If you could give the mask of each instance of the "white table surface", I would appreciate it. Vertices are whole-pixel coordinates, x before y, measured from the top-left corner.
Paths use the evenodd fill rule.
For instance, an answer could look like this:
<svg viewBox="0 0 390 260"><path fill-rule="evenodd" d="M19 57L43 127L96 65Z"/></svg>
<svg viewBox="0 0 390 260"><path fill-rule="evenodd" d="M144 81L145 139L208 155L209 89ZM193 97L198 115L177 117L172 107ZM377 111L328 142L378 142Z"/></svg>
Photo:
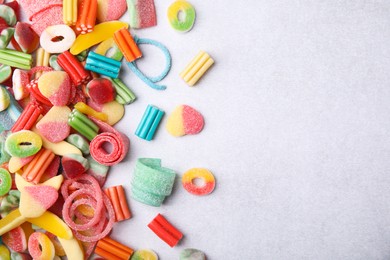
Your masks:
<svg viewBox="0 0 390 260"><path fill-rule="evenodd" d="M181 250L190 247L202 249L210 260L243 259L247 260L268 259L390 259L390 223L390 2L385 0L330 0L326 1L282 0L211 1L191 0L197 11L197 21L192 31L181 35L171 29L166 17L166 10L172 1L155 1L159 25L152 28L132 31L138 36L159 41L168 47L172 56L172 68L167 78L161 81L169 87L164 91L157 91L148 87L126 67L122 67L121 76L138 97L136 102L126 107L125 117L116 127L131 138L131 150L125 161L111 169L106 186L123 184L128 196L133 218L115 225L112 237L136 249L151 248L164 260L178 259ZM161 158L163 165L176 171L178 176L173 193L160 208L151 207L130 199L130 184L136 159L142 157ZM168 115L179 104L187 104L199 110L205 116L206 126L199 135L174 138L165 130ZM192 196L181 187L180 176L192 167L204 167L213 171L218 185L213 193L204 197ZM177 75L200 50L206 50L215 60L215 64L195 88L188 87ZM147 142L133 135L145 109L148 104L153 104L166 112L154 140ZM146 226L159 212L185 234L178 247L170 248ZM141 45L145 57L138 63L141 69L150 75L159 73L163 67L164 59L160 51L152 47Z"/></svg>

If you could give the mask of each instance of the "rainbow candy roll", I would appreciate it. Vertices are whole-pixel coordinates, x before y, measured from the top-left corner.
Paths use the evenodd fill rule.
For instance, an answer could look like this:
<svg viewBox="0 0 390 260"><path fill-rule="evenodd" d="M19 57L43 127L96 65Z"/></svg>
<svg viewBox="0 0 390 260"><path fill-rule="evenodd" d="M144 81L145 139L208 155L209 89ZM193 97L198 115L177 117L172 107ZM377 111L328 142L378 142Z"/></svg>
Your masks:
<svg viewBox="0 0 390 260"><path fill-rule="evenodd" d="M148 141L152 140L156 130L165 112L156 107L151 105L148 105L148 106L135 133L137 136Z"/></svg>
<svg viewBox="0 0 390 260"><path fill-rule="evenodd" d="M115 86L116 94L115 100L119 103L125 105L125 104L129 104L135 101L136 97L134 93L123 83L123 81L118 78L114 79L111 78L111 83L112 81L114 88Z"/></svg>
<svg viewBox="0 0 390 260"><path fill-rule="evenodd" d="M13 67L27 70L31 68L32 64L32 55L24 53L19 51L8 49L0 49L0 63Z"/></svg>
<svg viewBox="0 0 390 260"><path fill-rule="evenodd" d="M184 71L180 73L180 77L190 86L192 86L196 84L196 83L211 66L212 64L213 66L214 61L210 56L209 54L203 51L200 51L196 57L190 62L184 70Z"/></svg>
<svg viewBox="0 0 390 260"><path fill-rule="evenodd" d="M86 61L85 69L104 75L112 78L116 78L118 77L121 65L121 62L104 56L91 51L90 53L89 51L88 57Z"/></svg>
<svg viewBox="0 0 390 260"><path fill-rule="evenodd" d="M69 125L81 134L91 141L97 134L99 129L100 128L87 117L76 109L73 109L73 110L69 116L68 123Z"/></svg>

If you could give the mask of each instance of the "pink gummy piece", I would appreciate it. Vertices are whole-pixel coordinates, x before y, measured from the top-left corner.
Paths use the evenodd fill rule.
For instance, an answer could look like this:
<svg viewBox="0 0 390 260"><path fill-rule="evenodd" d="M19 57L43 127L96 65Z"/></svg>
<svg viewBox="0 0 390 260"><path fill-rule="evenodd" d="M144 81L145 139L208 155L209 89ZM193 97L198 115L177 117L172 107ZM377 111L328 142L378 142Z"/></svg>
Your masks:
<svg viewBox="0 0 390 260"><path fill-rule="evenodd" d="M35 14L32 20L33 21L32 28L36 33L40 36L42 33L47 27L52 25L63 24L62 6L56 5L57 6L52 6L52 7L39 12Z"/></svg>
<svg viewBox="0 0 390 260"><path fill-rule="evenodd" d="M107 11L107 15L105 19L105 21L108 21L117 20L126 12L127 8L127 4L125 0L107 0L108 2Z"/></svg>
<svg viewBox="0 0 390 260"><path fill-rule="evenodd" d="M55 143L59 142L65 139L70 133L70 128L67 122L49 122L51 123L38 124L37 127L41 134L48 140Z"/></svg>
<svg viewBox="0 0 390 260"><path fill-rule="evenodd" d="M139 15L140 25L139 23L139 28L144 28L154 26L157 24L156 18L156 14L155 9L154 0L139 0L137 3L137 10Z"/></svg>
<svg viewBox="0 0 390 260"><path fill-rule="evenodd" d="M25 187L26 192L31 196L37 201L39 202L44 209L47 209L51 207L56 201L58 197L58 193L56 189L50 186L47 186L44 185L40 186L29 186Z"/></svg>
<svg viewBox="0 0 390 260"><path fill-rule="evenodd" d="M182 113L185 133L188 134L196 134L200 132L203 129L204 125L204 119L202 115L197 111L191 107L186 105L183 105L183 111Z"/></svg>

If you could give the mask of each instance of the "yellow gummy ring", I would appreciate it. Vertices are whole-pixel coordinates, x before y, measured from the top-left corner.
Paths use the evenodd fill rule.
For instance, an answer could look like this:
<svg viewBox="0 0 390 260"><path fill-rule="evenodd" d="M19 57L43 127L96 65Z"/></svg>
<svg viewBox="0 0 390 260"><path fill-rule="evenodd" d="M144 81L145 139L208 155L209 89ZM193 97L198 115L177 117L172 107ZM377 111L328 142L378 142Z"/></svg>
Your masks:
<svg viewBox="0 0 390 260"><path fill-rule="evenodd" d="M193 26L195 21L195 17L196 15L194 7L188 2L183 0L178 0L171 4L168 9L167 15L171 26L176 30L180 32L186 32L190 30ZM184 14L184 15L183 19L181 19L180 14Z"/></svg>

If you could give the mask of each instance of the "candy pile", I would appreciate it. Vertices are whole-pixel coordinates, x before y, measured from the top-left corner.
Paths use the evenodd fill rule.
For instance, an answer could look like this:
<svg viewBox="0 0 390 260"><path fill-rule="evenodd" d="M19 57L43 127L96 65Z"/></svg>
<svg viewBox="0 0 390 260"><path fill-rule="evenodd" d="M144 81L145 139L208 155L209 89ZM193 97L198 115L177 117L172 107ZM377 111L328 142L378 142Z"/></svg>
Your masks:
<svg viewBox="0 0 390 260"><path fill-rule="evenodd" d="M0 1L0 233L0 259L60 259L65 256L70 260L87 259L95 254L106 259L158 259L157 254L150 250L141 249L136 251L109 237L116 222L128 220L132 215L123 185L104 187L110 168L125 160L130 148L129 136L112 127L124 116L125 106L133 103L137 99L132 90L119 78L122 64L126 64L146 85L161 91L167 86L157 84L169 73L172 61L169 51L163 44L154 40L139 38L129 30L155 26L157 22L153 0L45 0L39 1L20 0L4 3ZM171 193L176 177L175 171L162 167L160 159L138 158L131 183L131 196L134 200L155 207L160 206ZM179 105L168 119L166 129L173 136L195 135L202 131L205 120L199 111L187 105ZM202 168L194 168L184 174L182 180L183 187L192 195L205 195L211 193L216 185L212 172ZM162 51L166 59L165 69L157 77L150 77L138 69L136 61L142 58L141 44L153 45ZM177 31L188 32L195 23L195 10L189 2L178 0L167 9L169 23ZM134 134L140 138L151 141L160 124L165 112L156 106L148 105ZM179 75L189 86L193 86L213 64L213 59L202 50ZM184 235L159 213L147 226L170 247L176 246ZM205 259L205 254L197 249L186 249L179 255L180 259ZM29 22L19 21L21 8ZM129 24L118 20L125 14L129 15ZM200 185L196 183L195 179L201 179L204 183Z"/></svg>

